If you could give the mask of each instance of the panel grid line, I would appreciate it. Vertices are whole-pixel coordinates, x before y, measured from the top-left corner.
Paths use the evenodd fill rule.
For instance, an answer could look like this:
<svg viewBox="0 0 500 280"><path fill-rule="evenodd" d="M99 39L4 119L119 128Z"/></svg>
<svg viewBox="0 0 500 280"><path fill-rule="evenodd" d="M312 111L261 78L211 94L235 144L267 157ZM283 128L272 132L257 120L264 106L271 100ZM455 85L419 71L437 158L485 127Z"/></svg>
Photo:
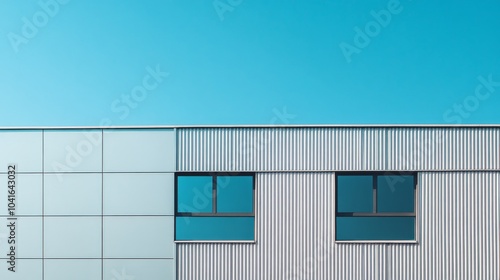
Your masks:
<svg viewBox="0 0 500 280"><path fill-rule="evenodd" d="M41 216L42 222L42 228L41 232L42 236L42 280L46 279L45 278L45 233L44 235L45 229L45 223L44 219L45 209L45 195L44 191L45 181L44 174L45 176L45 163L44 165L45 157L44 159L45 151L45 132L46 131L42 130L42 152L41 150L42 157L41 161L42 169L42 198L41 204L42 202L42 218Z"/></svg>
<svg viewBox="0 0 500 280"><path fill-rule="evenodd" d="M104 280L104 242L103 244L104 236L104 131L105 130L101 129L101 280Z"/></svg>

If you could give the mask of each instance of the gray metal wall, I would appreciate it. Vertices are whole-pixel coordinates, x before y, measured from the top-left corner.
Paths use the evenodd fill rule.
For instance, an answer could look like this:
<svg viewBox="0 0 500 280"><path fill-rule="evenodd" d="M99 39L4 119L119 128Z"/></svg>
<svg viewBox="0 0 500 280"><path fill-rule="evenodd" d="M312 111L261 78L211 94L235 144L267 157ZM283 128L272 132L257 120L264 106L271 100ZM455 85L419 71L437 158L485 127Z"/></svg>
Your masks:
<svg viewBox="0 0 500 280"><path fill-rule="evenodd" d="M500 129L496 128L202 128L200 129L178 129L178 171L325 171L356 170L413 170L424 171L447 170L451 171L462 170L500 170Z"/></svg>
<svg viewBox="0 0 500 280"><path fill-rule="evenodd" d="M391 279L500 279L500 202L499 131L494 129L445 129L441 128L409 129L356 128L352 129L304 128L293 128L255 129L180 129L178 136L178 169L185 171L258 171L256 178L256 244L177 244L178 279ZM419 170L418 244L350 244L334 243L335 199L334 170Z"/></svg>

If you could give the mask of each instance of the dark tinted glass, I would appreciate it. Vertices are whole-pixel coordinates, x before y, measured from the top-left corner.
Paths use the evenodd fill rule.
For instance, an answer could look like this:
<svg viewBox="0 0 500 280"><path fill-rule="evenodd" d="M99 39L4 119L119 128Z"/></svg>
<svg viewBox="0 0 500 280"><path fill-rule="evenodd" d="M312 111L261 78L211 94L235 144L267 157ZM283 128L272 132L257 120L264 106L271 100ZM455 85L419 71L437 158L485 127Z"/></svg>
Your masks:
<svg viewBox="0 0 500 280"><path fill-rule="evenodd" d="M415 217L336 217L336 240L415 240Z"/></svg>
<svg viewBox="0 0 500 280"><path fill-rule="evenodd" d="M414 212L414 176L399 176L395 175L393 176L379 176L377 179L377 212Z"/></svg>
<svg viewBox="0 0 500 280"><path fill-rule="evenodd" d="M176 217L176 240L254 240L254 217Z"/></svg>
<svg viewBox="0 0 500 280"><path fill-rule="evenodd" d="M361 176L339 175L337 178L337 206L338 212L373 212L373 176Z"/></svg>
<svg viewBox="0 0 500 280"><path fill-rule="evenodd" d="M217 176L217 212L220 213L234 212L239 213L251 213L253 210L253 176Z"/></svg>
<svg viewBox="0 0 500 280"><path fill-rule="evenodd" d="M180 212L208 213L212 212L212 176L178 176L177 180L177 211Z"/></svg>

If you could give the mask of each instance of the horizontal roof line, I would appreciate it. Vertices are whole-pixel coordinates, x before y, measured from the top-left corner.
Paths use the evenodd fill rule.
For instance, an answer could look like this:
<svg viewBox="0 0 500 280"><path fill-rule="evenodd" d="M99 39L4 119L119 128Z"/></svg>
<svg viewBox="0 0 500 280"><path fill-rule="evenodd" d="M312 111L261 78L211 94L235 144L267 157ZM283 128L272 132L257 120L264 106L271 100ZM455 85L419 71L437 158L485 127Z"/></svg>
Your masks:
<svg viewBox="0 0 500 280"><path fill-rule="evenodd" d="M0 127L0 130L48 130L71 129L156 129L160 128L169 129L180 128L178 129L189 128L500 128L500 124L459 124L455 125L451 124L281 124L277 125L273 124L256 124L252 125L141 125L107 126L24 126Z"/></svg>

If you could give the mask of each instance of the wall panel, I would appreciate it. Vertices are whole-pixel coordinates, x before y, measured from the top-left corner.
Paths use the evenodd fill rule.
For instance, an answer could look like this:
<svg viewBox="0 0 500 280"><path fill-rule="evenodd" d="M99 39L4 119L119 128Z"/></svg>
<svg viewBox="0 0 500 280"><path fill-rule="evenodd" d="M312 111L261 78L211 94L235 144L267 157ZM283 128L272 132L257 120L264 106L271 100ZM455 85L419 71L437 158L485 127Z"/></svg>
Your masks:
<svg viewBox="0 0 500 280"><path fill-rule="evenodd" d="M256 244L178 244L178 279L364 279L433 279L437 280L474 279L499 279L500 191L500 172L425 172L419 174L418 244L346 244L334 242L334 173L319 172L315 173L257 173L256 190L257 203L256 214Z"/></svg>

